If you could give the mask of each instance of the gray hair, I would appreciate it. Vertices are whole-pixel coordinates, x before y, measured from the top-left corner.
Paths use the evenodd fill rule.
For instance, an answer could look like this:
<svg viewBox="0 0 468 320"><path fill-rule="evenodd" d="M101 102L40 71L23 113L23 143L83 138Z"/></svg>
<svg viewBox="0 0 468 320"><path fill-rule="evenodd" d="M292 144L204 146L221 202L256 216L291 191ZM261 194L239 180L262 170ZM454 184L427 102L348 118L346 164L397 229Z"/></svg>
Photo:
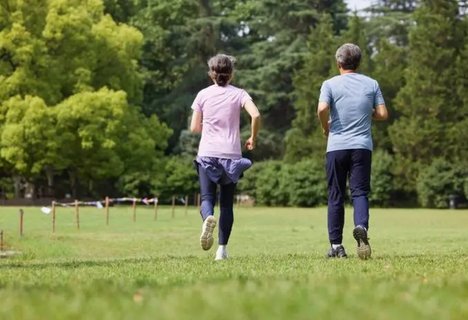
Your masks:
<svg viewBox="0 0 468 320"><path fill-rule="evenodd" d="M209 71L208 73L211 78L216 81L217 85L223 86L227 85L232 76L234 69L235 58L231 56L224 54L217 54L209 59L208 62Z"/></svg>
<svg viewBox="0 0 468 320"><path fill-rule="evenodd" d="M342 69L347 70L355 70L358 68L361 61L361 52L360 48L356 45L351 43L346 43L341 46L337 49L335 57L338 64Z"/></svg>

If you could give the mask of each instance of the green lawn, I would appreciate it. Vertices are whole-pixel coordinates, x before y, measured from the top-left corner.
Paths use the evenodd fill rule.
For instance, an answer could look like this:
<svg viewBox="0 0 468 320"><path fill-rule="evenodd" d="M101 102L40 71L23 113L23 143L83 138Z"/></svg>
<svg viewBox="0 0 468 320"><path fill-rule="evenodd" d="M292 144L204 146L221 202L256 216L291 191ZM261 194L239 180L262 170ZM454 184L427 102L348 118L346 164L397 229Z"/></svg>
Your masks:
<svg viewBox="0 0 468 320"><path fill-rule="evenodd" d="M0 260L0 319L362 319L468 319L468 210L372 209L370 237L374 257L367 261L360 261L355 254L355 243L352 237L352 213L348 208L344 244L350 257L346 260L326 260L324 256L328 248L326 226L326 209L268 208L237 208L229 249L230 260L213 262L215 246L207 253L200 249L198 240L201 223L197 210L191 207L186 214L183 207L177 208L173 218L170 207L161 207L155 222L152 208L138 207L136 221L131 220L133 213L131 207L115 207L110 209L110 225L106 227L104 209L80 208L80 230L76 229L73 208L58 208L56 232L52 234L51 216L44 215L39 208L24 208L24 236L20 239L18 228L19 221L18 208L2 207L0 211L0 229L4 230L5 241L9 249L21 251L20 255Z"/></svg>

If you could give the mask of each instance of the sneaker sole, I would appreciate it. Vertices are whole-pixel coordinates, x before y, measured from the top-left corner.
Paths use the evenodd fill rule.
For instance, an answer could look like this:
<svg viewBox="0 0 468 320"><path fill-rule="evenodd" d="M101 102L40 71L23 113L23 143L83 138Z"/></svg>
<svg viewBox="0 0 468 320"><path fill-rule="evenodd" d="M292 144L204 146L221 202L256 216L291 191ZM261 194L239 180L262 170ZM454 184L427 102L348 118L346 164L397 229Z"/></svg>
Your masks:
<svg viewBox="0 0 468 320"><path fill-rule="evenodd" d="M218 261L226 260L229 258L227 256L224 256L220 257L215 257L215 259L213 260Z"/></svg>
<svg viewBox="0 0 468 320"><path fill-rule="evenodd" d="M367 234L366 230L362 228L355 228L353 231L353 235L355 239L357 242L357 254L360 259L366 260L370 258L371 256L371 249L370 245L368 241Z"/></svg>
<svg viewBox="0 0 468 320"><path fill-rule="evenodd" d="M202 231L202 233L200 237L200 243L203 250L209 250L212 246L214 241L213 236L213 232L216 226L216 220L213 216L209 216L205 221L204 223L204 227Z"/></svg>

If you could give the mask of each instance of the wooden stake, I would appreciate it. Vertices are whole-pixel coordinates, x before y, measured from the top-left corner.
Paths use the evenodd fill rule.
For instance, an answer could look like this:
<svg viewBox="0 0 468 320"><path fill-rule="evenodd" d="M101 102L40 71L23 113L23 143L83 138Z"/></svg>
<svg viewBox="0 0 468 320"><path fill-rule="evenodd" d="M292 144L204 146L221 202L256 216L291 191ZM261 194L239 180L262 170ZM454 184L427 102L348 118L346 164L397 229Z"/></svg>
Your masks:
<svg viewBox="0 0 468 320"><path fill-rule="evenodd" d="M133 208L133 222L136 222L136 198L134 198L133 201L132 210Z"/></svg>
<svg viewBox="0 0 468 320"><path fill-rule="evenodd" d="M23 209L19 209L20 225L19 227L20 237L24 236L23 235L23 231L24 213Z"/></svg>
<svg viewBox="0 0 468 320"><path fill-rule="evenodd" d="M175 216L175 196L172 196L172 218L176 217Z"/></svg>
<svg viewBox="0 0 468 320"><path fill-rule="evenodd" d="M185 196L185 215L187 215L188 211L188 196Z"/></svg>
<svg viewBox="0 0 468 320"><path fill-rule="evenodd" d="M53 201L52 204L52 226L53 224L52 229L53 233L55 233L56 216L56 212L55 201Z"/></svg>
<svg viewBox="0 0 468 320"><path fill-rule="evenodd" d="M156 222L157 218L158 204L158 198L155 197L153 200L154 200L154 219Z"/></svg>
<svg viewBox="0 0 468 320"><path fill-rule="evenodd" d="M105 206L106 222L107 227L109 224L109 198L110 197L106 196L105 201Z"/></svg>
<svg viewBox="0 0 468 320"><path fill-rule="evenodd" d="M75 200L75 209L76 225L78 230L80 230L80 225L79 208L79 204L78 200Z"/></svg>
<svg viewBox="0 0 468 320"><path fill-rule="evenodd" d="M4 237L3 239L4 231L2 230L0 230L0 251L3 251L4 249Z"/></svg>

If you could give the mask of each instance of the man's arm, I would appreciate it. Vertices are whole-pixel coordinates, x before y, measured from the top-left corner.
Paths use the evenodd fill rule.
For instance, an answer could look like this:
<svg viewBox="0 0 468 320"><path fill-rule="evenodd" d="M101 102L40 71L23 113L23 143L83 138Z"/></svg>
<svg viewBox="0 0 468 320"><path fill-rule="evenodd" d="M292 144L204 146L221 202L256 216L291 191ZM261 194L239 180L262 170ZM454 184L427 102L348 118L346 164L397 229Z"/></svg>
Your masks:
<svg viewBox="0 0 468 320"><path fill-rule="evenodd" d="M384 121L388 119L388 111L385 105L384 104L380 104L376 106L373 112L372 119L378 121Z"/></svg>
<svg viewBox="0 0 468 320"><path fill-rule="evenodd" d="M317 115L321 124L322 130L323 130L323 134L328 137L329 131L329 107L328 103L324 102L319 102L317 109Z"/></svg>

